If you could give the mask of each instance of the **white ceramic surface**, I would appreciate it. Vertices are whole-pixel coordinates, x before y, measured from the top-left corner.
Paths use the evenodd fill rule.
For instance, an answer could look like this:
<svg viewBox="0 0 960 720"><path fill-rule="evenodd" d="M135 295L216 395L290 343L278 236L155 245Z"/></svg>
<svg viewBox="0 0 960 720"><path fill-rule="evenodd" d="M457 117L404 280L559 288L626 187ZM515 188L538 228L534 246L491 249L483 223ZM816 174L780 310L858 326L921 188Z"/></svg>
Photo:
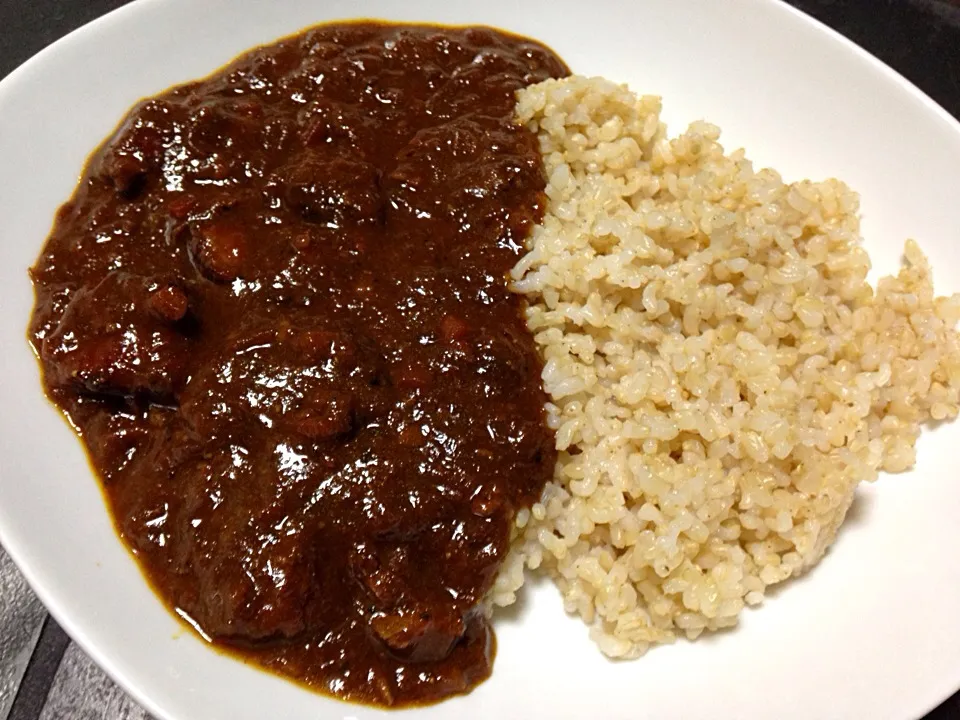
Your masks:
<svg viewBox="0 0 960 720"><path fill-rule="evenodd" d="M59 41L0 83L0 408L0 539L52 613L93 657L157 717L181 720L369 718L383 713L330 700L212 652L179 625L156 600L114 534L79 443L41 393L36 364L24 338L33 297L26 273L42 244L57 206L69 196L85 158L138 98L208 73L247 48L320 21L361 16L454 23L488 23L533 36L553 46L577 73L602 74L665 97L665 117L674 129L703 116L723 126L728 147L745 146L756 163L776 166L787 178L840 176L862 193L863 229L877 271L894 271L904 238L917 237L933 259L939 292L960 291L960 125L895 73L835 34L774 0L590 0L452 2L448 0L140 0ZM579 621L565 617L554 587L540 582L498 625L499 651L493 677L469 696L399 715L421 718L590 718L601 704L607 718L892 718L915 718L960 687L960 482L955 468L960 425L923 436L916 470L865 488L835 548L814 572L773 595L734 632L655 650L639 661L614 664L600 658Z"/></svg>

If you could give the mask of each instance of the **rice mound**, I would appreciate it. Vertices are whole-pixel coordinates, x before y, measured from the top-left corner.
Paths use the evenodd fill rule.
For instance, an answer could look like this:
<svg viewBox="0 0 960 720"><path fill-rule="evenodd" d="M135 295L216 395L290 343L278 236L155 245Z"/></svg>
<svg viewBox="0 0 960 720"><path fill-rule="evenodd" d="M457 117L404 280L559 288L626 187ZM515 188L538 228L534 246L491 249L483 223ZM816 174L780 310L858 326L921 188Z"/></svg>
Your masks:
<svg viewBox="0 0 960 720"><path fill-rule="evenodd" d="M567 611L582 616L603 653L613 657L638 657L653 644L734 625L745 606L761 603L766 588L803 572L817 562L834 539L859 482L912 467L921 423L956 418L960 385L959 296L935 298L928 264L915 242L907 241L899 275L882 279L874 290L866 280L870 264L858 233L858 196L839 181L785 183L773 169L755 171L742 150L724 155L718 127L700 121L672 141L659 119L660 101L602 79L572 77L531 86L518 93L517 117L538 136L548 178L546 214L531 236L529 252L512 271L514 289L528 298L527 322L543 355L549 419L560 453L555 475L538 504L516 516L516 542L490 597L497 606L513 603L527 567L546 571L560 587Z"/></svg>

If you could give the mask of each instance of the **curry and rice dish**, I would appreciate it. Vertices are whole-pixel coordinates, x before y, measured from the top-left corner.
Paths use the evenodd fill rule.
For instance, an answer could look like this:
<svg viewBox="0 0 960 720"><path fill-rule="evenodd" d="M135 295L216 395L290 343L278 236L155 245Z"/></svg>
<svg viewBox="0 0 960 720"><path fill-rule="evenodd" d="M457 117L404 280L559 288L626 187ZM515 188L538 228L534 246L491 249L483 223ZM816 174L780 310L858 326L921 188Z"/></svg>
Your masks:
<svg viewBox="0 0 960 720"><path fill-rule="evenodd" d="M960 298L935 298L928 264L911 241L900 274L868 285L869 262L858 233L857 196L837 181L786 183L772 170L755 171L742 152L724 153L716 127L700 122L672 140L659 118L659 101L601 79L575 77L548 47L497 30L361 23L319 26L242 56L221 72L141 102L93 157L31 272L37 295L29 336L41 361L45 389L85 442L119 533L159 596L206 639L243 659L337 697L391 707L423 703L468 691L492 672L496 608L513 603L528 573L547 573L607 656L636 658L654 644L734 625L745 606L761 603L766 588L810 569L833 541L859 482L910 468L921 424L955 418L960 400Z"/></svg>

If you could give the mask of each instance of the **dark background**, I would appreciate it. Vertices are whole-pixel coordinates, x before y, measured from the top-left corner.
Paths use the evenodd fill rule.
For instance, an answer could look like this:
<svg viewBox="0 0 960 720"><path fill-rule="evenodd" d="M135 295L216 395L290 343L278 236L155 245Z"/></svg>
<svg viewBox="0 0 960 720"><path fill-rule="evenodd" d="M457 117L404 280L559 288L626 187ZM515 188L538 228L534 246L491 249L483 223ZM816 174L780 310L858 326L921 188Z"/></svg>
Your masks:
<svg viewBox="0 0 960 720"><path fill-rule="evenodd" d="M956 117L960 118L960 0L789 0L790 4L816 17L865 48L911 80ZM0 79L38 51L69 31L123 4L129 0L0 0ZM43 697L51 685L67 643L61 631L49 621L44 628L10 713L9 720L36 720ZM959 692L923 720L960 720L960 696ZM104 707L102 720L116 720Z"/></svg>

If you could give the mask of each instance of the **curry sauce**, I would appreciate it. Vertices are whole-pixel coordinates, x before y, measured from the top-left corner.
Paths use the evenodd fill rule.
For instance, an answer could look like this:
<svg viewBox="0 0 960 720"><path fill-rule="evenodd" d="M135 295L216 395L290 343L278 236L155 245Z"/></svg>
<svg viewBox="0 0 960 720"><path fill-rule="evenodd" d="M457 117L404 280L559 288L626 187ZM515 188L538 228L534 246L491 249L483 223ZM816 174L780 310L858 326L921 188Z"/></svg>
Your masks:
<svg viewBox="0 0 960 720"><path fill-rule="evenodd" d="M321 26L246 54L220 72L138 103L117 131L92 157L72 198L64 205L32 274L37 296L30 337L41 360L47 392L79 431L102 483L119 533L164 601L220 647L334 696L385 705L427 702L468 690L491 672L492 635L481 604L507 551L513 514L537 499L555 464L554 438L545 421L540 359L506 279L540 213L545 181L535 136L512 121L515 90L568 71L543 45L486 28L457 29L365 23Z"/></svg>

